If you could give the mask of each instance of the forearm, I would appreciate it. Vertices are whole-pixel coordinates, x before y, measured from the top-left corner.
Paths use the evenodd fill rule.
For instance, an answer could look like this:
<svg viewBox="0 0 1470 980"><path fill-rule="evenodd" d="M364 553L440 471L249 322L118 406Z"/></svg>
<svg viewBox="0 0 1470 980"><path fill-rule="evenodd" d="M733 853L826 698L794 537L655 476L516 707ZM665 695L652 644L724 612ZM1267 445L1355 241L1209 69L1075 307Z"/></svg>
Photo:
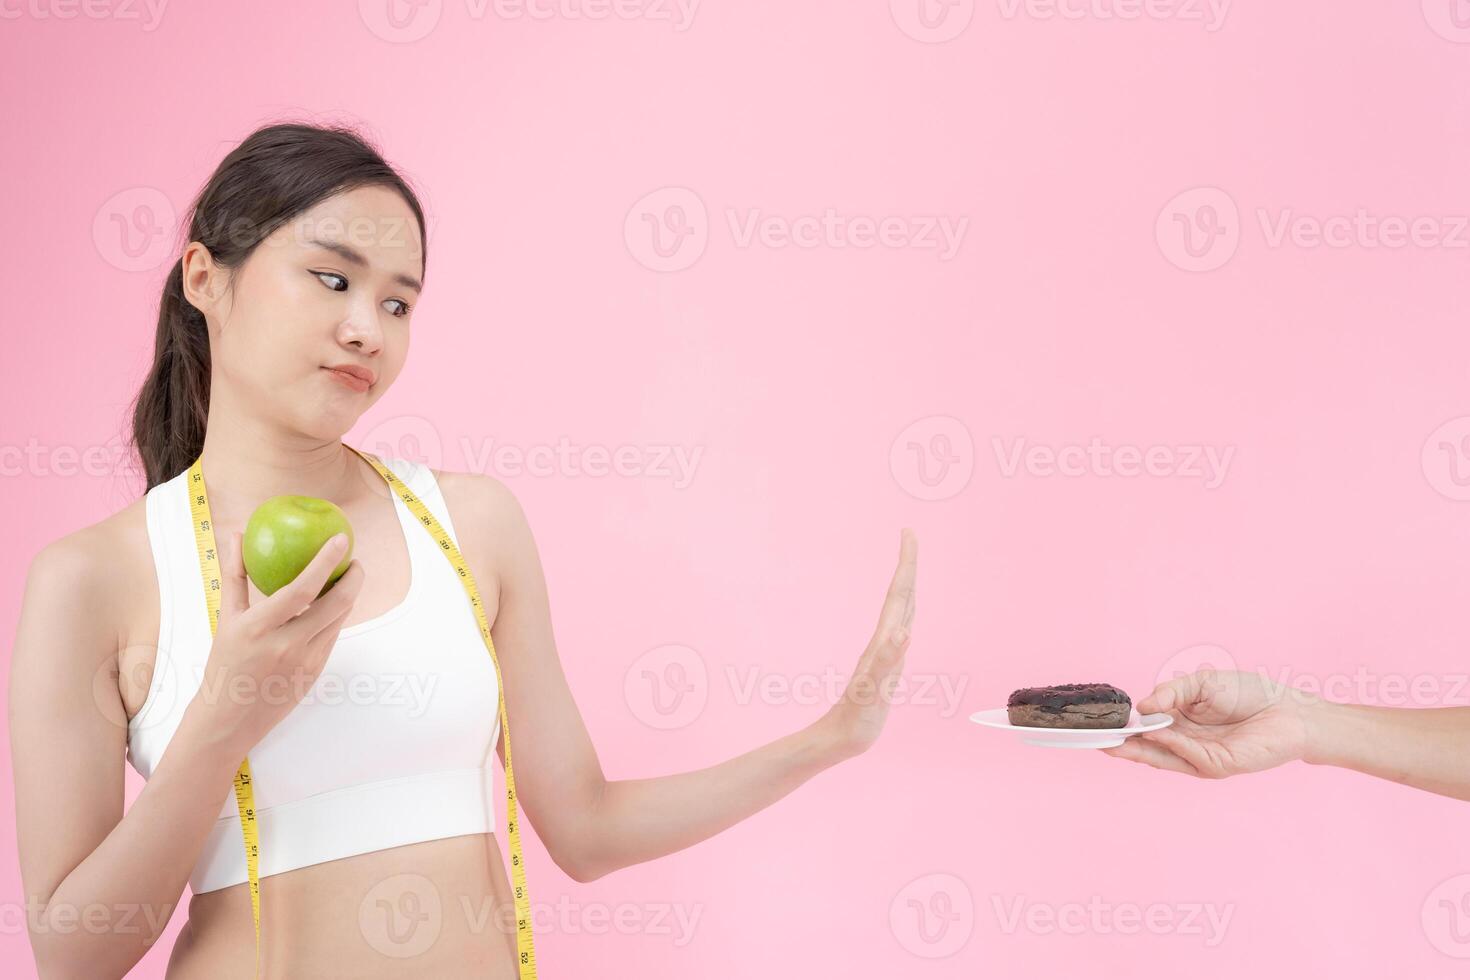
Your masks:
<svg viewBox="0 0 1470 980"><path fill-rule="evenodd" d="M1470 800L1470 707L1411 709L1342 704L1320 701L1305 708L1307 727L1306 762L1338 766L1462 800Z"/></svg>
<svg viewBox="0 0 1470 980"><path fill-rule="evenodd" d="M63 879L41 909L28 909L33 947L42 978L122 977L146 954L169 921L204 842L231 791L238 760L229 761L224 750L211 744L195 712L189 712L137 799L105 839Z"/></svg>
<svg viewBox="0 0 1470 980"><path fill-rule="evenodd" d="M585 838L582 880L592 880L615 870L679 851L721 832L779 800L841 758L818 723L731 759L705 769L661 777L607 782L590 813Z"/></svg>

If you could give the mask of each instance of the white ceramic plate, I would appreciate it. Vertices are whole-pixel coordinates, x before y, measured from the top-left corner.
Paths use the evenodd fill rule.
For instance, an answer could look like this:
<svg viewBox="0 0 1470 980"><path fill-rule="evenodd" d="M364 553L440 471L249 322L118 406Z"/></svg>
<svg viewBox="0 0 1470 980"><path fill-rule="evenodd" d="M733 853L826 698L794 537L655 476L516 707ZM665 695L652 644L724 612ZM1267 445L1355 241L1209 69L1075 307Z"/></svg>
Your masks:
<svg viewBox="0 0 1470 980"><path fill-rule="evenodd" d="M971 721L986 727L1015 732L1025 744L1052 748L1093 749L1112 747L1122 744L1128 736L1162 729L1172 724L1173 717L1165 712L1140 716L1136 711L1131 711L1127 727L1108 729L1058 729L1018 726L1009 723L1006 707L978 711L970 716Z"/></svg>

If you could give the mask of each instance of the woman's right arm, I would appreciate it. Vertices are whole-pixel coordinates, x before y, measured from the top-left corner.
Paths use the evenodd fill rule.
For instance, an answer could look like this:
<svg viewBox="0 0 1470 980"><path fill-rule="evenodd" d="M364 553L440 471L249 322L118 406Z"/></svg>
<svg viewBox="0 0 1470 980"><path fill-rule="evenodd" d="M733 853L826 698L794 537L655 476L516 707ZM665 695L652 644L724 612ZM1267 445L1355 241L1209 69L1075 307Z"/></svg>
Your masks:
<svg viewBox="0 0 1470 980"><path fill-rule="evenodd" d="M186 708L178 730L133 805L123 814L127 720L116 682L118 643L116 571L82 532L46 546L30 566L12 662L9 705L19 851L32 946L41 978L123 977L148 951L170 919L208 834L232 791L234 775L247 751L296 704L211 703L196 696ZM320 601L315 598L341 553L324 549L298 578L255 607L249 608L237 534L221 552L223 595L219 625L206 670L259 683L265 677L294 670L315 679L362 586L358 561Z"/></svg>
<svg viewBox="0 0 1470 980"><path fill-rule="evenodd" d="M125 818L123 814L127 720L116 682L118 641L108 599L118 591L97 550L86 543L83 532L50 544L31 562L11 666L9 709L18 843L29 934L40 977L121 977L144 956L171 917L204 841L230 793L237 760L226 759L196 725L194 707Z"/></svg>

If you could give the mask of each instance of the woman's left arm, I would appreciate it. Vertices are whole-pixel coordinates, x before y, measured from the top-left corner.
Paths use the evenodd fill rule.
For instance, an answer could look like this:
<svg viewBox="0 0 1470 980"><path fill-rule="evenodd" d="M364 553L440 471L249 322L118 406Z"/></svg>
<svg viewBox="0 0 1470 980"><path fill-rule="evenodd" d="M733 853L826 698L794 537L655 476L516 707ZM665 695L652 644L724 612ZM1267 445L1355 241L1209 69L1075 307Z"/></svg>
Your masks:
<svg viewBox="0 0 1470 980"><path fill-rule="evenodd" d="M899 559L873 636L865 648L840 700L808 726L727 761L699 770L653 778L607 781L570 691L555 648L543 567L524 512L510 491L492 476L442 473L440 479L454 514L466 558L481 588L498 581L499 601L491 633L504 678L518 802L558 866L577 881L592 881L618 869L676 852L717 834L784 797L820 771L865 751L882 732L894 686L901 677L914 609L917 544L912 530L902 530ZM503 741L496 747L504 761Z"/></svg>

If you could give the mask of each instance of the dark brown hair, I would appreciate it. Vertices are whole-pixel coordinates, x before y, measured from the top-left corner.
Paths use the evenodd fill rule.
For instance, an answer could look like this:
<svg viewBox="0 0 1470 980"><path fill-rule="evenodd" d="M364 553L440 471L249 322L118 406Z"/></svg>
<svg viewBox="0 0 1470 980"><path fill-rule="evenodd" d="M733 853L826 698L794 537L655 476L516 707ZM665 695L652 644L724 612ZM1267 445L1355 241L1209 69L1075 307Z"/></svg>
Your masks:
<svg viewBox="0 0 1470 980"><path fill-rule="evenodd" d="M426 254L423 211L417 198L404 179L361 134L348 127L324 127L301 123L279 123L255 130L221 162L190 207L183 246L198 240L208 249L214 262L234 273L265 237L284 223L332 195L362 186L380 185L399 192L415 215ZM182 249L164 284L159 310L153 364L133 404L132 442L146 472L148 489L177 475L193 463L203 449L210 392L210 343L204 315L187 301L182 290Z"/></svg>

